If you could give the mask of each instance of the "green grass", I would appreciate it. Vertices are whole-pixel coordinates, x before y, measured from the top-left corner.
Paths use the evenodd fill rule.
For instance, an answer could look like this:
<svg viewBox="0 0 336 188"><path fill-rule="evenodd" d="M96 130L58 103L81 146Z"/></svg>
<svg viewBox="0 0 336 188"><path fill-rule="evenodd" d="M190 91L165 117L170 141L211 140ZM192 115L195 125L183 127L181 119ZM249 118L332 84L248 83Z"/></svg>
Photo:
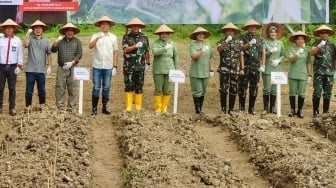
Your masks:
<svg viewBox="0 0 336 188"><path fill-rule="evenodd" d="M193 25L188 24L172 24L168 25L176 32L170 36L170 39L177 41L182 42L190 43L189 35L195 30L197 26L201 26L211 32L213 34L208 39L214 46L217 41L224 37L224 34L219 32L220 28L225 24L220 25L220 24ZM77 25L80 29L81 32L77 36L90 36L94 33L99 31L101 29L91 24L80 24L82 25ZM60 35L59 33L59 29L62 28L63 24L53 24L55 25L50 25L49 30L45 31L44 35L49 38L56 38ZM141 31L148 35L150 39L154 39L159 38L154 33L159 26L160 25L154 24L149 24ZM126 33L126 29L124 24L117 24L109 30L118 36L116 37L121 37ZM312 39L308 46L312 44L316 40L312 33L320 25L306 24L306 33L312 37ZM288 39L291 35L290 31L286 27L285 32L285 36L281 39L284 43L286 49L291 44ZM20 26L22 26L16 34L23 40L25 33L30 25L24 24ZM291 27L296 31L301 29L301 24L292 24ZM336 35L329 38L331 41L335 41ZM241 30L241 33L245 33L247 31ZM240 28L244 25L236 25ZM329 27L333 28L330 24ZM258 31L261 32L261 29Z"/></svg>

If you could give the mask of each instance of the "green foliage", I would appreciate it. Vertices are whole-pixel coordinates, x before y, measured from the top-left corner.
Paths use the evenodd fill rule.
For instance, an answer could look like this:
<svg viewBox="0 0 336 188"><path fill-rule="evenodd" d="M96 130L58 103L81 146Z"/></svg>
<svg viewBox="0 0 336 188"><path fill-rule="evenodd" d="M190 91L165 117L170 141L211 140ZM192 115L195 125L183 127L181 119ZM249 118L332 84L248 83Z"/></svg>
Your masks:
<svg viewBox="0 0 336 188"><path fill-rule="evenodd" d="M122 174L121 180L124 186L129 187L131 186L131 181L137 179L142 178L142 174L141 171L137 170L139 171L134 171L132 170L128 167L123 167L121 170L121 176Z"/></svg>

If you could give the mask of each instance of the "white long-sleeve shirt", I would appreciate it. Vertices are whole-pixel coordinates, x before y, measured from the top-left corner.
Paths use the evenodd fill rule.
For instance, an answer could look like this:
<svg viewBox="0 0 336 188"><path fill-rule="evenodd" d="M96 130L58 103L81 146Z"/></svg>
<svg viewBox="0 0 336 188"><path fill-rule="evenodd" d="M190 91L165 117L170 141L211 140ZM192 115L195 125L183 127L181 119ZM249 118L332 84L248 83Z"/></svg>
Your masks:
<svg viewBox="0 0 336 188"><path fill-rule="evenodd" d="M103 37L98 40L95 47L94 48L93 63L92 67L99 69L112 69L113 67L113 61L114 51L118 51L118 43L117 38L114 34L110 33L108 33ZM102 32L98 32L98 33L93 34L90 41L91 42L96 39L96 38L102 34Z"/></svg>
<svg viewBox="0 0 336 188"><path fill-rule="evenodd" d="M1 37L0 40L0 64L16 64L23 65L23 50L22 41L17 37L15 36L11 38L5 37ZM8 55L8 60L7 57L7 53ZM9 41L10 39L10 43Z"/></svg>

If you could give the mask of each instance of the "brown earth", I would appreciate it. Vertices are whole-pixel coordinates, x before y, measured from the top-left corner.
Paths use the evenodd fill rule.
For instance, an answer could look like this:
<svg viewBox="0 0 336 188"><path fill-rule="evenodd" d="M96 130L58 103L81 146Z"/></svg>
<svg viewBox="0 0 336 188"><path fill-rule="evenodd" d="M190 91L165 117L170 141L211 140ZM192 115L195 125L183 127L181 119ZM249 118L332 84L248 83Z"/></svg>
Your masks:
<svg viewBox="0 0 336 188"><path fill-rule="evenodd" d="M311 85L307 88L307 98L304 105L304 119L286 117L289 110L287 85L282 85L282 116L278 118L272 114L262 115L262 98L258 97L256 104L257 115L253 116L236 110L233 116L219 114L218 77L217 73L210 81L204 104L205 116L195 115L189 84L188 75L185 83L179 85L177 114L173 114L173 101L170 106L167 114L155 114L153 108L153 81L151 73L147 72L145 79L143 107L142 112L124 113L124 99L122 71L122 58L120 53L118 73L112 80L110 107L113 115L104 115L100 113L101 103L99 105L99 115L90 117L92 82L84 81L83 115L57 113L54 106L55 62L52 74L47 77L47 107L34 107L29 116L24 107L25 78L23 73L19 75L17 85L17 111L22 112L15 117L8 116L7 102L3 108L3 112L0 116L0 141L2 139L0 161L0 187L46 187L47 183L52 187L139 187L332 187L336 186L335 172L334 168L335 164L335 114L330 114L312 122ZM188 71L189 61L188 44L178 43L180 64L180 69ZM80 66L90 67L92 59L92 51L87 48L88 38L82 38L84 53ZM50 169L53 165L50 158L55 157L55 153L59 153L57 163L66 166L56 165L54 175ZM55 144L65 149L57 152L52 149ZM336 107L333 99L330 106L331 112ZM32 103L37 104L37 92ZM260 82L259 95L261 96L262 82ZM7 101L8 94L6 90L4 101ZM50 175L40 175L46 170ZM19 165L24 157L25 165ZM214 61L219 62L217 53ZM53 138L56 130L59 136ZM23 127L25 137L21 136ZM60 142L55 138L64 138ZM53 54L54 63L57 57ZM64 152L64 157L59 156Z"/></svg>

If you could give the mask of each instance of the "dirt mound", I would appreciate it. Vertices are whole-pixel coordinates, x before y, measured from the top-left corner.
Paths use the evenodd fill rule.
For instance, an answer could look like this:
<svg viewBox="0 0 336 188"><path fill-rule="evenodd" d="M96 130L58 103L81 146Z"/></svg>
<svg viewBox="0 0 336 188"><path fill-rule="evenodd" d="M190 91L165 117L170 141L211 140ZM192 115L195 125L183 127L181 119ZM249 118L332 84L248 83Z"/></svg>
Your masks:
<svg viewBox="0 0 336 188"><path fill-rule="evenodd" d="M90 142L90 123L86 118L73 114L68 114L68 112L59 112L55 109L51 109L46 106L36 106L16 116L13 127L8 133L1 144L0 163L0 183L1 187L47 187L57 185L57 187L90 187L91 176L90 161L90 148L92 145Z"/></svg>
<svg viewBox="0 0 336 188"><path fill-rule="evenodd" d="M121 150L125 157L124 176L124 183L131 187L232 187L247 187L232 171L230 162L221 159L214 154L208 151L206 143L195 132L193 122L195 119L190 115L157 114L144 111L137 113L122 113L114 118L118 127L117 135L119 139Z"/></svg>
<svg viewBox="0 0 336 188"><path fill-rule="evenodd" d="M246 118L242 118L236 114L232 116L218 116L214 118L214 124L222 126L230 131L233 139L239 144L242 150L250 154L250 159L269 182L276 187L331 187L336 186L335 168L336 162L334 158L336 150L333 143L327 139L323 139L321 135L310 134L302 125L297 125L288 118L275 118L271 116L261 119L255 116Z"/></svg>

